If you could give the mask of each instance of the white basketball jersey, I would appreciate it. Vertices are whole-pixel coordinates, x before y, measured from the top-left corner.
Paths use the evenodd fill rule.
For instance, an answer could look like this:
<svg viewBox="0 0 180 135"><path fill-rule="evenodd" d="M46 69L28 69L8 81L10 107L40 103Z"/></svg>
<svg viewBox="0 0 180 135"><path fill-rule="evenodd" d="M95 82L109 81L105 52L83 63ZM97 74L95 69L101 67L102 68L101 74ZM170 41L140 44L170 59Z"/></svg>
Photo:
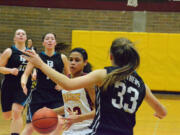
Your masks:
<svg viewBox="0 0 180 135"><path fill-rule="evenodd" d="M62 90L62 94L64 102L65 116L66 117L70 116L69 115L69 112L68 114L67 109L70 109L72 111L78 112L78 114L84 114L92 111L91 110L91 109L87 98L85 89L83 88L81 89L79 89L71 91ZM81 122L73 124L69 130L78 129L80 129L90 126L93 120L93 119L89 120L85 120Z"/></svg>

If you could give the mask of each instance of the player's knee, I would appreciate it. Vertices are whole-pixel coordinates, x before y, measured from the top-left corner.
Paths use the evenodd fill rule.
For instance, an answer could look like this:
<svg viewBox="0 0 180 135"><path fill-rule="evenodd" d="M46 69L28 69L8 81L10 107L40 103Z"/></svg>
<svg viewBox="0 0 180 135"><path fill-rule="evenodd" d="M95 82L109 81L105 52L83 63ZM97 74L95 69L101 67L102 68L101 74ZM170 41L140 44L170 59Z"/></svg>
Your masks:
<svg viewBox="0 0 180 135"><path fill-rule="evenodd" d="M22 113L22 111L20 110L13 110L12 113L12 119L16 120L20 118Z"/></svg>
<svg viewBox="0 0 180 135"><path fill-rule="evenodd" d="M17 119L21 118L22 112L24 107L18 104L14 103L12 106L12 118L13 120L17 120Z"/></svg>

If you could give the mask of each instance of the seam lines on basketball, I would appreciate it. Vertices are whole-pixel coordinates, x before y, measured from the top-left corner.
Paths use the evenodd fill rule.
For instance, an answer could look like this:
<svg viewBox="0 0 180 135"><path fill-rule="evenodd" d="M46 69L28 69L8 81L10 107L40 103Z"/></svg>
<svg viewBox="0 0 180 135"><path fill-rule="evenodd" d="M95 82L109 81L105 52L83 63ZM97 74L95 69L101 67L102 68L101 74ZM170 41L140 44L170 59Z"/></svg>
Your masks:
<svg viewBox="0 0 180 135"><path fill-rule="evenodd" d="M34 125L34 127L38 128L39 129L46 129L51 128L57 124L52 124L54 125L49 126L51 127L41 128ZM45 133L45 132L44 131L44 133Z"/></svg>
<svg viewBox="0 0 180 135"><path fill-rule="evenodd" d="M46 129L51 127L57 124L50 125L52 126L45 128L43 128L39 127L33 124L33 126L35 126L37 128L42 129ZM42 119L46 119L44 118L38 118L40 119L33 120L32 123ZM58 121L57 117L47 117L45 118L50 118L57 119L57 121Z"/></svg>

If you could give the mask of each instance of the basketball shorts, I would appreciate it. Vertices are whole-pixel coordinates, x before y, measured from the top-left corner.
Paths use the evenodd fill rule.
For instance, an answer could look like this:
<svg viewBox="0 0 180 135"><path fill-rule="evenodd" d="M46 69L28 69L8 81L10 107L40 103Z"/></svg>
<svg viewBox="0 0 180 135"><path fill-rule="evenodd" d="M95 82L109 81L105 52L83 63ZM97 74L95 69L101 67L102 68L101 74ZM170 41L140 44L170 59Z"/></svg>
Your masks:
<svg viewBox="0 0 180 135"><path fill-rule="evenodd" d="M19 104L23 106L25 106L27 101L28 96L26 95L25 95L19 82L14 82L5 80L2 82L2 86L1 91L2 89L1 95L1 99L2 111L5 112L11 111L12 107L12 104L15 103Z"/></svg>

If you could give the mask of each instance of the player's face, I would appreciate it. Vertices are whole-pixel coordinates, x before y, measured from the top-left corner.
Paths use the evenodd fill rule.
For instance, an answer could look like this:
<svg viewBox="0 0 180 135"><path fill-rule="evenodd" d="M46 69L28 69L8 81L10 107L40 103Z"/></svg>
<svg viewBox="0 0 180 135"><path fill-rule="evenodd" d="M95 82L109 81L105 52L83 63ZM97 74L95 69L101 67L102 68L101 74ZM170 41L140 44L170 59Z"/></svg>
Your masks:
<svg viewBox="0 0 180 135"><path fill-rule="evenodd" d="M31 47L32 45L32 40L30 38L28 41L28 47Z"/></svg>
<svg viewBox="0 0 180 135"><path fill-rule="evenodd" d="M56 40L54 35L50 33L48 35L47 33L44 39L43 44L44 45L46 49L54 49L56 45Z"/></svg>
<svg viewBox="0 0 180 135"><path fill-rule="evenodd" d="M14 39L15 43L25 43L26 39L27 41L27 36L25 31L21 29L19 29L15 32Z"/></svg>
<svg viewBox="0 0 180 135"><path fill-rule="evenodd" d="M82 55L78 52L72 52L69 57L70 65L70 70L73 76L74 76L79 73L83 72L84 67L86 64L86 63L83 59Z"/></svg>

